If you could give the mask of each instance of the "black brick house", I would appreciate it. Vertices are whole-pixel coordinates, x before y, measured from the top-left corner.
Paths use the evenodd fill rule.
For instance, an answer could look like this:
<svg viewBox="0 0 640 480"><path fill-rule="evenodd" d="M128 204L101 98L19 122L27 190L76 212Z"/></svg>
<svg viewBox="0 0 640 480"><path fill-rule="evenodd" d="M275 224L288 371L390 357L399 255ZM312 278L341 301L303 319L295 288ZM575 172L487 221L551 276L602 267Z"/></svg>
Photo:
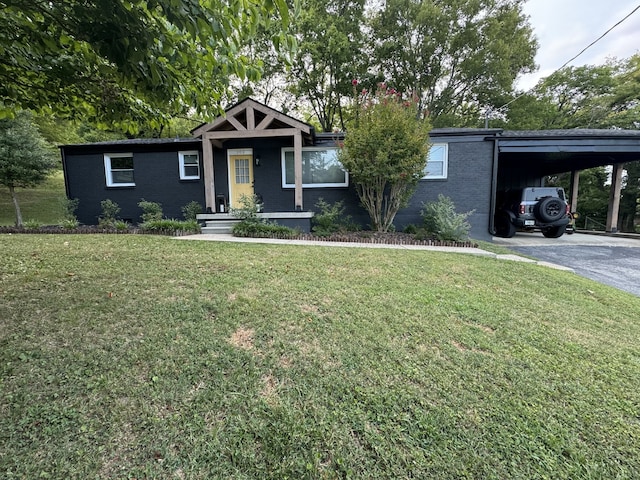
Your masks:
<svg viewBox="0 0 640 480"><path fill-rule="evenodd" d="M137 223L142 213L137 204L142 199L161 203L166 217L182 218L181 207L192 201L198 201L210 215L226 214L242 194L254 193L262 199L264 212L282 223L308 228L309 220L319 198L331 203L342 199L354 221L366 226L369 220L361 207L347 173L341 169L337 156L341 134L316 133L312 126L276 111L251 99L246 99L227 110L225 115L194 130L192 139L141 139L66 146L61 147L67 197L79 199L78 218L84 224L96 224L101 211L100 201L109 198L121 206L120 218ZM472 238L483 239L491 238L497 189L542 185L544 176L554 173L579 170L598 165L617 165L640 159L640 131L583 131L507 132L497 129L433 129L430 136L431 145L428 165L409 206L398 213L395 222L396 229L421 222L420 212L423 203L436 200L439 194L450 197L460 212L475 211L470 218Z"/></svg>

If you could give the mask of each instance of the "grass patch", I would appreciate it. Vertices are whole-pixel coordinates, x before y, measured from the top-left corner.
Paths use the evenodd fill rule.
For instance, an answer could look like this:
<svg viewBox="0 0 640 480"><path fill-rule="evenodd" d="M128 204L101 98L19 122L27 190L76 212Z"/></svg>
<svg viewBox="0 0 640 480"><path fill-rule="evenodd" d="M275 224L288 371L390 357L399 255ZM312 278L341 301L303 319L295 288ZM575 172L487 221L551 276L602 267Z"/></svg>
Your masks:
<svg viewBox="0 0 640 480"><path fill-rule="evenodd" d="M0 293L0 470L4 478L512 478L632 478L640 472L640 298L562 271L480 257L429 252L197 242L147 236L50 235L1 235Z"/></svg>
<svg viewBox="0 0 640 480"><path fill-rule="evenodd" d="M65 214L63 203L65 196L64 178L61 170L56 170L45 182L37 187L30 189L25 189L17 188L16 192L24 221L28 221L32 220L42 224L56 224L64 218ZM15 211L9 190L5 187L0 187L0 225L15 225Z"/></svg>

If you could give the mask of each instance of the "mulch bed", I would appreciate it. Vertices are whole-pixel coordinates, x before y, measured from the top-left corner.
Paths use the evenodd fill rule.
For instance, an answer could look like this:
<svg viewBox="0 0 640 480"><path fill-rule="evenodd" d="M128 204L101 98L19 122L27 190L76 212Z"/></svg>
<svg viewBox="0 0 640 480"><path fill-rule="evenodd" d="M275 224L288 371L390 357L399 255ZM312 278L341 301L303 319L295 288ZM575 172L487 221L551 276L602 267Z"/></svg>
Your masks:
<svg viewBox="0 0 640 480"><path fill-rule="evenodd" d="M408 245L441 246L456 247L477 248L478 244L470 240L465 242L445 241L432 238L426 239L419 239L412 234L397 232L384 232L360 231L335 234L327 236L321 236L310 233L302 234L294 237L288 236L272 236L268 238L283 238L315 241L338 242L366 243L377 244ZM0 234L104 234L155 234L173 236L183 236L193 234L189 232L175 232L171 231L161 232L146 232L134 227L121 230L104 228L97 226L80 226L74 229L67 229L57 226L43 226L36 228L20 228L13 226L0 226Z"/></svg>
<svg viewBox="0 0 640 480"><path fill-rule="evenodd" d="M327 236L321 236L310 233L292 237L287 236L279 237L277 236L269 238L289 238L314 241L343 242L381 244L404 245L443 246L454 247L478 248L478 244L470 240L464 242L448 241L444 241L433 238L421 239L412 234L397 232L388 232L384 233L380 232L365 231L334 234Z"/></svg>

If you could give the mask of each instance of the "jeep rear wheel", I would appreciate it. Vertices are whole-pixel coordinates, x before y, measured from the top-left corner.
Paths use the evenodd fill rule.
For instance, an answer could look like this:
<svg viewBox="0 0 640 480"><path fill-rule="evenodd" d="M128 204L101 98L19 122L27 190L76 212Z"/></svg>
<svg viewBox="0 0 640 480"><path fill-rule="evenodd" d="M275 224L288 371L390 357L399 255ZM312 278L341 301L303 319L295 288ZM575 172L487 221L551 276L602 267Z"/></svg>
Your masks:
<svg viewBox="0 0 640 480"><path fill-rule="evenodd" d="M541 222L550 223L560 219L566 214L566 203L558 197L547 197L540 200L534 207L533 213Z"/></svg>
<svg viewBox="0 0 640 480"><path fill-rule="evenodd" d="M510 238L514 236L516 232L516 228L511 221L510 215L508 213L503 211L498 214L496 220L496 235L500 237L506 238Z"/></svg>
<svg viewBox="0 0 640 480"><path fill-rule="evenodd" d="M566 230L566 225L561 225L563 226L549 227L543 228L542 231L543 235L548 238L558 238L562 236L565 232Z"/></svg>

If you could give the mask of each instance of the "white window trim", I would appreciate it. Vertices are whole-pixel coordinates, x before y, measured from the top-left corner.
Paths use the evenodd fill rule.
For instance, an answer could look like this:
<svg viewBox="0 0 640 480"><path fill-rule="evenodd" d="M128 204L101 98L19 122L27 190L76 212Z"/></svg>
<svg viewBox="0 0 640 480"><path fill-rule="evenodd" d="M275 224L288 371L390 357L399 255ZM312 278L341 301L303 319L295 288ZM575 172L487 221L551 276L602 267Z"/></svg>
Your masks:
<svg viewBox="0 0 640 480"><path fill-rule="evenodd" d="M303 183L302 188L332 188L349 187L349 172L343 169L345 173L345 182L337 183ZM294 152L294 148L290 147L286 147L281 149L281 166L282 188L295 188L295 184L291 183L286 183L286 158L285 154L288 152ZM327 147L303 147L301 151L314 151L339 150L339 148Z"/></svg>
<svg viewBox="0 0 640 480"><path fill-rule="evenodd" d="M443 147L444 151L443 168L442 175L425 175L421 178L424 180L440 180L448 178L448 143L435 143L430 145L430 149L434 147Z"/></svg>
<svg viewBox="0 0 640 480"><path fill-rule="evenodd" d="M200 179L200 156L198 151L178 151L179 163L179 171L181 180L195 180ZM185 167L184 158L187 155L196 155L198 163L197 162L198 171L198 175L186 175L185 171Z"/></svg>
<svg viewBox="0 0 640 480"><path fill-rule="evenodd" d="M135 186L135 182L125 183L113 182L111 163L111 158L126 158L130 157L133 158L133 153L112 153L110 154L104 154L104 162L106 183L107 187L130 187ZM134 172L135 175L135 169Z"/></svg>

